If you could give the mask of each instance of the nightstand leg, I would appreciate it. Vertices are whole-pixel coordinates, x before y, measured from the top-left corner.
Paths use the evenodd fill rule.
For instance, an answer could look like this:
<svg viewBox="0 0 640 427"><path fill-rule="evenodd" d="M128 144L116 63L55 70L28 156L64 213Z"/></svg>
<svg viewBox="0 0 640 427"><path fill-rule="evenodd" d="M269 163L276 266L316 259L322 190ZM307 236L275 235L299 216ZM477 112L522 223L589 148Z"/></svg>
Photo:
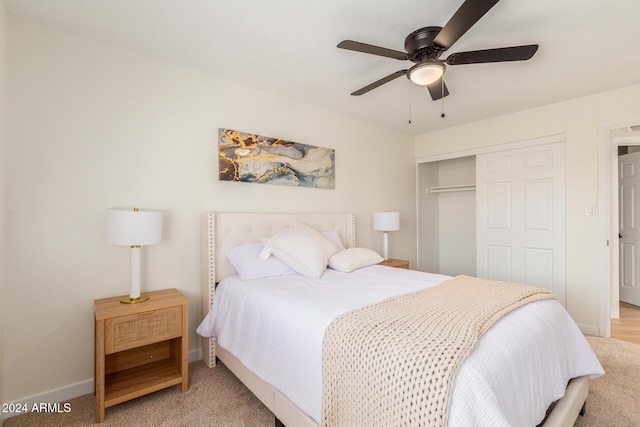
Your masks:
<svg viewBox="0 0 640 427"><path fill-rule="evenodd" d="M99 423L103 422L105 418L105 359L104 320L95 321L95 375L94 379L96 402L96 422Z"/></svg>
<svg viewBox="0 0 640 427"><path fill-rule="evenodd" d="M187 306L184 306L183 313L183 324L184 332L180 340L181 346L180 350L181 354L181 361L180 359L181 367L180 369L182 377L181 392L185 393L184 392L188 391L188 325L188 311Z"/></svg>

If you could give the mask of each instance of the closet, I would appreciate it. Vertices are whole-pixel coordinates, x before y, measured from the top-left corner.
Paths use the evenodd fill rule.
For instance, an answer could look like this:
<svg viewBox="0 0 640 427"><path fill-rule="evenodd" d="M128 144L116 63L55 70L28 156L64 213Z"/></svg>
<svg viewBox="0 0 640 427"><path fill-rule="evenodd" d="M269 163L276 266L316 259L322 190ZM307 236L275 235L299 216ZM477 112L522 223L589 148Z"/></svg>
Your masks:
<svg viewBox="0 0 640 427"><path fill-rule="evenodd" d="M421 195L420 196L421 226L420 238L421 252L420 270L450 275L464 274L476 276L476 233L475 156L464 157L420 164L419 169Z"/></svg>
<svg viewBox="0 0 640 427"><path fill-rule="evenodd" d="M455 276L462 274L545 287L555 293L562 304L566 304L565 160L564 155L564 141L555 137L506 146L491 151L487 149L477 154L418 163L419 270Z"/></svg>

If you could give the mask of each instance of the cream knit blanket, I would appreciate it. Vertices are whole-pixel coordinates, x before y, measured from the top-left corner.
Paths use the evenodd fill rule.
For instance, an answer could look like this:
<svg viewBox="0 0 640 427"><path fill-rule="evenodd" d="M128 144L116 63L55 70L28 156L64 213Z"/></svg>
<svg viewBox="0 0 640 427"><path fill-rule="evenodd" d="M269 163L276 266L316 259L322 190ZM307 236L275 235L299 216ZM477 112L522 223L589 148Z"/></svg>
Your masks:
<svg viewBox="0 0 640 427"><path fill-rule="evenodd" d="M488 280L465 276L458 276L431 288L399 296L341 315L330 324L324 335L322 354L323 384L323 396L321 426L330 427L355 426L367 427L380 426L446 426L450 399L456 374L463 361L471 352L480 336L501 317L516 308L533 301L556 297L545 289Z"/></svg>

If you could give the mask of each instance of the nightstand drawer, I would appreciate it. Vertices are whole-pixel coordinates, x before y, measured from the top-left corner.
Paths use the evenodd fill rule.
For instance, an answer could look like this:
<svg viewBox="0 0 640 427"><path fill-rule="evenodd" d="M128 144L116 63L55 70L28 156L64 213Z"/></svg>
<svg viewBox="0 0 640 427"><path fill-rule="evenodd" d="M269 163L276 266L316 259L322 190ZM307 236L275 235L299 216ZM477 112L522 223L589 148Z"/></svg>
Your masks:
<svg viewBox="0 0 640 427"><path fill-rule="evenodd" d="M109 354L120 351L179 337L182 335L182 306L169 307L171 308L155 310L147 312L114 318L107 319L105 327L105 354Z"/></svg>

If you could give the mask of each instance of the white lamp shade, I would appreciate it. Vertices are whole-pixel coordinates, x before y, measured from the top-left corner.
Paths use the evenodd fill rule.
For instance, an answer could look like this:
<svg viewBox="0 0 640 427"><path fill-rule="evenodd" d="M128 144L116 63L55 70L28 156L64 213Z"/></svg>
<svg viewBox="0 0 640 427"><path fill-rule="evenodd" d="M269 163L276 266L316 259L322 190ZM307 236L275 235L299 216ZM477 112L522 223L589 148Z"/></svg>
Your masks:
<svg viewBox="0 0 640 427"><path fill-rule="evenodd" d="M147 245L159 243L162 237L162 211L147 209L121 208L109 208L107 214L107 222L106 237L108 242L116 245L137 246Z"/></svg>
<svg viewBox="0 0 640 427"><path fill-rule="evenodd" d="M399 212L375 212L373 219L373 226L374 230L379 231L398 231L400 219Z"/></svg>

